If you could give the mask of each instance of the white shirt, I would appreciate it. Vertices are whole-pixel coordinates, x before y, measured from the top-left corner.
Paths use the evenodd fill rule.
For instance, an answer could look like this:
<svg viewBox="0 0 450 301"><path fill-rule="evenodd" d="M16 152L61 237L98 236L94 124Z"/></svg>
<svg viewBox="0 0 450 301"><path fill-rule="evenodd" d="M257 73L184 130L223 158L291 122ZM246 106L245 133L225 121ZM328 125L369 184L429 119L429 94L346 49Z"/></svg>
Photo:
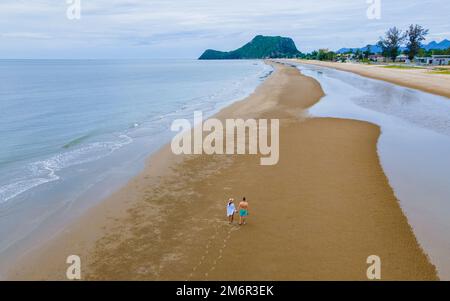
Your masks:
<svg viewBox="0 0 450 301"><path fill-rule="evenodd" d="M230 216L234 214L235 212L235 207L234 203L230 203L232 204L228 204L226 208L227 208L227 216Z"/></svg>

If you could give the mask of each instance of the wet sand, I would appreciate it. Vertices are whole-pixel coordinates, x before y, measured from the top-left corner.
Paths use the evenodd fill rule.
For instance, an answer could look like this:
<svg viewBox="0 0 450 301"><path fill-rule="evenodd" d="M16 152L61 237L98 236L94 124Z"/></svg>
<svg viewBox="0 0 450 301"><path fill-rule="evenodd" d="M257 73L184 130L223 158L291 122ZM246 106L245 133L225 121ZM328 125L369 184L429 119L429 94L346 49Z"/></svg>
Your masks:
<svg viewBox="0 0 450 301"><path fill-rule="evenodd" d="M352 120L325 118L308 118L306 109L318 101L324 94L315 80L301 75L297 69L274 63L276 70L251 96L224 109L218 114L217 118L280 118L280 162L273 166L260 166L260 156L240 155L218 155L174 156L167 146L151 157L145 170L128 184L68 228L56 239L24 258L9 275L13 279L65 279L66 257L72 253L82 257L82 279L212 280L366 280L366 260L369 255L379 255L382 263L382 280L437 280L435 267L430 263L418 243L381 168L375 146L381 130L373 124ZM250 214L247 226L228 225L225 215L226 200L230 197L238 199L246 195L250 205Z"/></svg>
<svg viewBox="0 0 450 301"><path fill-rule="evenodd" d="M413 69L405 69L385 68L380 65L372 65L349 63L342 63L308 60L297 60L302 63L334 68L340 70L347 71L371 78L387 81L399 85L424 91L430 93L443 96L450 97L450 76L446 74L436 74L427 69L411 68Z"/></svg>

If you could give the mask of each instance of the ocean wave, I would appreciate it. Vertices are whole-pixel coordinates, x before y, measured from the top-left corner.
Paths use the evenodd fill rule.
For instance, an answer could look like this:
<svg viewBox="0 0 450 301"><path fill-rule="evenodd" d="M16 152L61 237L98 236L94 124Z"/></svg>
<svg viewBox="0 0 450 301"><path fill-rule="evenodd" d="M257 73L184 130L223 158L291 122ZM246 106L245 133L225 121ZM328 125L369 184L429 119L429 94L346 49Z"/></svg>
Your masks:
<svg viewBox="0 0 450 301"><path fill-rule="evenodd" d="M19 180L14 182L0 187L0 204L5 203L10 200L24 192L29 190L40 185L50 182L58 180L59 176L58 177L52 169L48 169L48 173L47 177L41 177Z"/></svg>
<svg viewBox="0 0 450 301"><path fill-rule="evenodd" d="M33 188L43 184L60 180L59 171L72 166L92 162L105 157L123 146L132 142L133 138L152 137L158 133L169 130L171 121L180 118L192 118L193 111L202 110L205 117L210 116L229 103L241 99L251 93L258 84L269 76L274 71L272 67L262 64L260 70L254 74L242 77L238 80L234 79L226 82L215 90L188 99L181 97L177 103L177 107L172 110L156 114L145 120L135 120L127 125L126 135L117 136L119 141L90 142L91 134L81 136L68 142L62 146L61 152L46 159L30 163L15 171L15 175L3 182L0 188L0 203L4 203Z"/></svg>
<svg viewBox="0 0 450 301"><path fill-rule="evenodd" d="M21 173L25 175L14 179L9 183L0 187L0 205L33 188L43 184L59 180L60 178L56 173L62 169L99 160L109 155L118 149L132 142L132 138L124 134L118 136L119 140L115 141L94 142L86 145L79 148L57 154L47 159L33 162L27 165Z"/></svg>
<svg viewBox="0 0 450 301"><path fill-rule="evenodd" d="M77 145L82 143L84 141L90 137L91 137L91 134L87 134L82 136L81 136L72 140L64 145L62 147L66 149L71 148Z"/></svg>

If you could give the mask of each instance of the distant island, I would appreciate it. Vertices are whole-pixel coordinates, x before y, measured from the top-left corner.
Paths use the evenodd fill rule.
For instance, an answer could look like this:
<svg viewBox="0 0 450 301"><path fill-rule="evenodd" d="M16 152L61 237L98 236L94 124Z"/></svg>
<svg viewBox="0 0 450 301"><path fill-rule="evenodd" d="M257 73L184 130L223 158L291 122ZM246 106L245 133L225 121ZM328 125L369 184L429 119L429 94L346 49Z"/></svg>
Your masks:
<svg viewBox="0 0 450 301"><path fill-rule="evenodd" d="M238 59L254 59L277 58L292 58L300 56L300 51L298 51L294 42L291 38L278 36L266 36L258 35L251 40L251 41L240 48L232 51L226 52L209 49L204 52L199 58L199 60L215 60Z"/></svg>

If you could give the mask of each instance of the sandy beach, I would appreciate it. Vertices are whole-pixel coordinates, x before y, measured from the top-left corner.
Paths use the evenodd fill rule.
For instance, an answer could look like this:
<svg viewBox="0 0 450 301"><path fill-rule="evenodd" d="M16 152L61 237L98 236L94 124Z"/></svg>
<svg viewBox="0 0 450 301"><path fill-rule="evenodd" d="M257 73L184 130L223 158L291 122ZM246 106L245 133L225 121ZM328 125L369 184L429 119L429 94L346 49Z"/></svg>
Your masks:
<svg viewBox="0 0 450 301"><path fill-rule="evenodd" d="M144 171L133 179L129 183L61 232L57 238L28 254L10 273L9 279L65 279L67 255L75 254L82 258L82 279L145 280L366 280L367 256L378 255L382 260L382 280L437 280L437 273L418 243L380 165L376 147L380 129L372 124L353 120L326 118L309 118L307 109L324 95L318 82L302 75L296 68L273 63L275 71L252 95L224 109L216 115L220 118L280 118L280 161L275 166L260 166L259 156L243 155L212 155L174 156L167 145L150 158ZM442 95L449 96L449 79L444 74L430 84L421 78L429 76L411 72L408 76L394 74L409 71L382 69L375 74L375 67L338 65L353 72ZM230 197L240 200L244 195L249 201L251 212L246 226L228 225L225 214L226 200Z"/></svg>
<svg viewBox="0 0 450 301"><path fill-rule="evenodd" d="M450 97L450 76L447 74L435 74L431 70L423 68L400 69L392 68L386 68L382 65L373 65L350 63L343 63L309 60L297 60L303 64L309 64L334 68L339 70L351 72L367 77L375 79L387 81L399 85L424 91L430 93L443 96Z"/></svg>

